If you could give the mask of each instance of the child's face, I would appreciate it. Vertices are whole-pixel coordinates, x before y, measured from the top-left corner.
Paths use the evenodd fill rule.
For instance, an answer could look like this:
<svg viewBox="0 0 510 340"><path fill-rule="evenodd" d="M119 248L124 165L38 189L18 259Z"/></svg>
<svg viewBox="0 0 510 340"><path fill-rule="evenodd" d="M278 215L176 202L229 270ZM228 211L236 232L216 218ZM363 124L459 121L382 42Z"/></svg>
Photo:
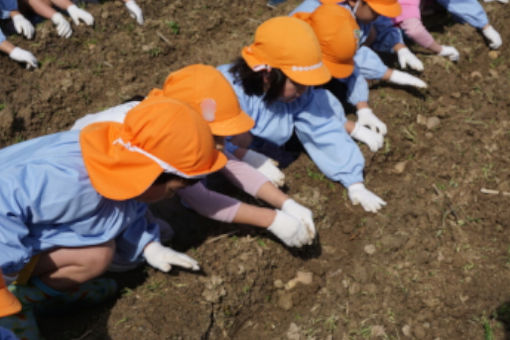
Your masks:
<svg viewBox="0 0 510 340"><path fill-rule="evenodd" d="M146 203L153 203L164 199L168 199L173 197L178 190L183 188L191 184L191 182L177 178L176 179L172 179L164 183L160 183L151 185L146 191L136 198L136 200Z"/></svg>
<svg viewBox="0 0 510 340"><path fill-rule="evenodd" d="M349 0L349 5L353 8L355 8L356 4L357 1L359 1L360 2L355 13L355 15L356 19L366 24L370 23L377 19L379 15L364 1L362 0L353 0Z"/></svg>
<svg viewBox="0 0 510 340"><path fill-rule="evenodd" d="M297 99L298 98L307 90L308 86L299 84L287 78L279 100L285 102L291 102Z"/></svg>

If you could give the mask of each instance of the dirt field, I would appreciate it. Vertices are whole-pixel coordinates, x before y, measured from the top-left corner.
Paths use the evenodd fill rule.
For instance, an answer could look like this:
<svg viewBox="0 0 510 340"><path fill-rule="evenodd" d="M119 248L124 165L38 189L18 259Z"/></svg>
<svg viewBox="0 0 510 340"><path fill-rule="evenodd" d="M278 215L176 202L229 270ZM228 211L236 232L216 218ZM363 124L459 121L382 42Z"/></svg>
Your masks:
<svg viewBox="0 0 510 340"><path fill-rule="evenodd" d="M510 225L510 196L483 194L481 188L510 192L510 98L508 94L510 77L510 7L497 3L484 4L493 25L500 31L504 42L502 50L491 53L480 34L469 26L457 24L445 15L435 18L434 34L442 43L455 45L462 55L459 64L415 50L426 65L421 77L430 84L427 91L412 91L377 83L372 84L371 103L376 114L389 126L384 149L374 154L361 145L366 158L366 183L389 204L375 216L351 205L343 187L324 178L305 153L286 170L288 193L313 209L320 236L316 244L301 251L289 250L268 234L251 228L224 225L201 218L174 202L161 203L154 209L170 220L178 232L172 246L198 259L204 271L200 274L175 269L168 275L146 267L116 276L123 287L120 296L110 304L64 317L40 319L41 328L46 339L434 339L505 339L505 323L510 320ZM70 40L58 39L50 21L39 24L34 42L12 37L13 42L32 51L42 63L41 69L28 72L4 56L0 57L0 146L67 129L79 116L118 104L136 94L146 95L151 88L161 86L168 73L191 63L221 64L235 59L243 45L250 41L256 27L267 18L290 11L299 1L290 0L274 11L265 6L266 1L140 0L147 23L140 28L127 14L120 1L87 6L96 19L94 28L78 26ZM288 283L298 275L305 278L304 283Z"/></svg>

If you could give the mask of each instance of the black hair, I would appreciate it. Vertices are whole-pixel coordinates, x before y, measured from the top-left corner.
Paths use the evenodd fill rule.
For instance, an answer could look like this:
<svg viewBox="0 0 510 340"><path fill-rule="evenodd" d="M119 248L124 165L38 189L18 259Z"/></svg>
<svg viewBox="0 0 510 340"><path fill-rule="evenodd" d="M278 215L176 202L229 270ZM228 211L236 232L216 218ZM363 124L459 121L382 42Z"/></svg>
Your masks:
<svg viewBox="0 0 510 340"><path fill-rule="evenodd" d="M243 58L239 57L234 62L232 66L229 70L234 76L235 81L240 82L246 94L259 96L264 95L263 100L265 103L269 104L277 100L282 94L287 77L280 69L273 68L269 71L261 71L257 72L252 70L247 64ZM265 92L264 90L264 80L263 78L264 74L268 74L269 82L269 86Z"/></svg>
<svg viewBox="0 0 510 340"><path fill-rule="evenodd" d="M145 98L146 97L138 94L122 102L122 104L134 101L138 101L140 102L144 100Z"/></svg>
<svg viewBox="0 0 510 340"><path fill-rule="evenodd" d="M174 174L162 172L156 179L153 183L154 184L161 184L166 183L172 180L179 180L187 184L188 185L192 185L198 182L201 179L193 178L185 178Z"/></svg>

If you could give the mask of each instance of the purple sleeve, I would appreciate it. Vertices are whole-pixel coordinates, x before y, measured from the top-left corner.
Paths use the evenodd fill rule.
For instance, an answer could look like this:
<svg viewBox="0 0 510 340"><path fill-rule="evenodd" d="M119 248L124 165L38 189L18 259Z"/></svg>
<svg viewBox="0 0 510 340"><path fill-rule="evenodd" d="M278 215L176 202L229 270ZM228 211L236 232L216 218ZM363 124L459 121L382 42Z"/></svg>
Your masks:
<svg viewBox="0 0 510 340"><path fill-rule="evenodd" d="M245 192L255 197L261 186L270 180L250 165L245 162L239 160L231 155L227 155L229 159L228 160L225 166L220 172L232 183Z"/></svg>
<svg viewBox="0 0 510 340"><path fill-rule="evenodd" d="M198 213L206 217L223 222L231 223L236 215L241 203L235 199L208 189L200 182L179 190L178 193L185 203Z"/></svg>
<svg viewBox="0 0 510 340"><path fill-rule="evenodd" d="M423 25L420 19L414 18L406 19L399 24L401 28L407 36L417 43L423 47L428 48L433 44L435 40L432 36Z"/></svg>

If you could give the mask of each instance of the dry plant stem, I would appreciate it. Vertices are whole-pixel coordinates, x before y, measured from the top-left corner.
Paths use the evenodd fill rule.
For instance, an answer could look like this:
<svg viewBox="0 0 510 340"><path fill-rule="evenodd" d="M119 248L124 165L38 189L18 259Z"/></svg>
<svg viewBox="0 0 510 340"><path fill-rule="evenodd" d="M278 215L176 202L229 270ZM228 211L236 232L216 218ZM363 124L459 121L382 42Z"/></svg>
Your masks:
<svg viewBox="0 0 510 340"><path fill-rule="evenodd" d="M172 44L170 40L164 36L161 32L157 31L156 30L156 34L165 42L170 46L172 46Z"/></svg>
<svg viewBox="0 0 510 340"><path fill-rule="evenodd" d="M494 190L492 189L481 188L480 191L485 194L496 195L502 194L504 196L509 196L510 198L510 192Z"/></svg>

